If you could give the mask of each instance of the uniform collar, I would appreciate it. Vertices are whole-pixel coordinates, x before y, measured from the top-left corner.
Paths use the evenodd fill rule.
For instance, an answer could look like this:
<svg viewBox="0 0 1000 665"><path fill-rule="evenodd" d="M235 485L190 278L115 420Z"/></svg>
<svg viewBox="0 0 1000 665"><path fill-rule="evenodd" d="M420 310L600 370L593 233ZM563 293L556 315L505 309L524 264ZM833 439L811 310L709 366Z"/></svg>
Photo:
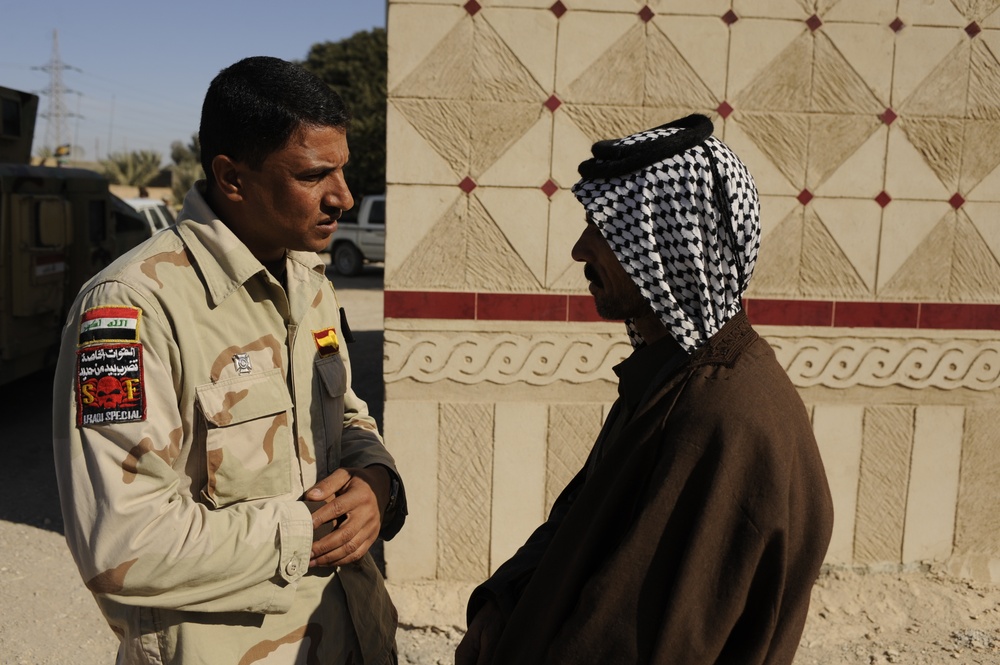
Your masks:
<svg viewBox="0 0 1000 665"><path fill-rule="evenodd" d="M264 266L221 220L209 206L203 194L206 185L204 180L199 180L186 195L182 209L178 217L177 230L204 280L213 305L217 306L240 288L255 275L266 272ZM302 265L309 271L325 279L325 266L316 253L289 250L287 254L287 261Z"/></svg>

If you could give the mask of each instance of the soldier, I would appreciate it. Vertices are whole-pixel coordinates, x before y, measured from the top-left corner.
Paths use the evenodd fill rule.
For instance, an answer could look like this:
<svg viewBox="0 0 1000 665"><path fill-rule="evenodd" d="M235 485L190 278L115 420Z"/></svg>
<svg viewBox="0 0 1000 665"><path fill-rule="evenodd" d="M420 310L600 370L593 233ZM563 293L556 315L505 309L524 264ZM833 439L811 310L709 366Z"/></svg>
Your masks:
<svg viewBox="0 0 1000 665"><path fill-rule="evenodd" d="M275 58L253 57L226 68L212 81L203 104L200 133L205 177L187 195L177 224L108 267L81 289L65 327L54 389L54 450L67 541L81 573L121 644L117 663L336 663L395 663L396 613L368 549L378 537L391 538L401 527L407 510L400 478L364 402L351 390L350 366L337 296L315 252L326 248L342 213L354 205L342 171L348 160L348 115L339 96L301 67Z"/></svg>

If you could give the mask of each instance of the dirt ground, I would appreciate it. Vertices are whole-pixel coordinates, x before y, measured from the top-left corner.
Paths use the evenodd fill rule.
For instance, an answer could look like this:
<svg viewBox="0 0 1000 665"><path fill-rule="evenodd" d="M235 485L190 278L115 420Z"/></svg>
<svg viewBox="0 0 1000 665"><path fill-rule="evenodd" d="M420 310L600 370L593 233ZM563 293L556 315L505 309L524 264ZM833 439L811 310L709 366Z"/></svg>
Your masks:
<svg viewBox="0 0 1000 665"><path fill-rule="evenodd" d="M3 416L0 433L5 455L0 470L0 662L4 665L106 665L114 660L116 641L81 581L65 545L52 466L50 412L51 376L44 372L0 389ZM817 582L796 665L883 664L934 665L952 663L1000 664L1000 588L956 579L932 567L920 570L870 573L852 570L825 570ZM377 417L381 418L381 275L376 272L351 280L333 276L358 341L351 349L356 374L355 389L371 403ZM412 665L450 663L464 625L430 625L411 605L397 635L401 663Z"/></svg>

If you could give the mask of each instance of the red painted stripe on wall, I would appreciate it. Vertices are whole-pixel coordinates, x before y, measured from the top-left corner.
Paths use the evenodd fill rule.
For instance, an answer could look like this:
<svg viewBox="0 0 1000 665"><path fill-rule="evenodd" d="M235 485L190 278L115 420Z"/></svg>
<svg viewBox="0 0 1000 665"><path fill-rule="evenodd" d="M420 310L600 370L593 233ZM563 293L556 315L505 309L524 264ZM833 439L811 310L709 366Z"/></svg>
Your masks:
<svg viewBox="0 0 1000 665"><path fill-rule="evenodd" d="M756 325L862 328L1000 330L1000 304L884 302L746 299L744 305L750 319ZM386 291L384 295L384 314L386 318L587 322L600 320L590 295L482 293L410 291Z"/></svg>

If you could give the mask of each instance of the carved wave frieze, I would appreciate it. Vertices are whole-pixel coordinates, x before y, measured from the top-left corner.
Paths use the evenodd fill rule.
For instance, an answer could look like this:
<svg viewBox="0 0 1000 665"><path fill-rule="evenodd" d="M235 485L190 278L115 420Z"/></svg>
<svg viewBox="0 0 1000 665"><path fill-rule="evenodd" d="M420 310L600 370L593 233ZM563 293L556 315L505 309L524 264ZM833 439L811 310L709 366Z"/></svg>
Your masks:
<svg viewBox="0 0 1000 665"><path fill-rule="evenodd" d="M469 385L486 382L504 385L520 382L537 387L562 382L581 384L597 380L616 381L612 368L632 351L627 341L617 334L475 333L386 331L384 373L386 383L409 379L423 384L447 380ZM798 388L819 386L833 388L902 386L908 388L969 389L983 392L1000 388L1000 340L869 339L767 336L779 362Z"/></svg>

